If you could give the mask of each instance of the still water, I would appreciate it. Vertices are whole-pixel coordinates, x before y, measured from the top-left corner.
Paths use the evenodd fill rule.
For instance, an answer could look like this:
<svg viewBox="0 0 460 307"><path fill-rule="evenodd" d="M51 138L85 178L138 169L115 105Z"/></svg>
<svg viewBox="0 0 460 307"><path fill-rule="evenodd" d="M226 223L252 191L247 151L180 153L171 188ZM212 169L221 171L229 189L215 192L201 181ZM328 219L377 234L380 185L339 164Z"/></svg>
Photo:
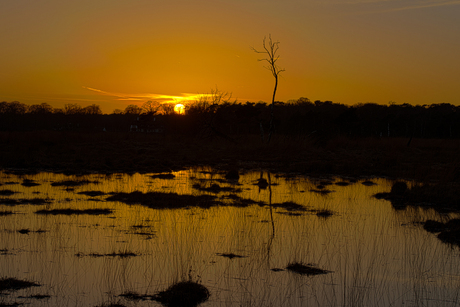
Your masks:
<svg viewBox="0 0 460 307"><path fill-rule="evenodd" d="M199 306L458 306L460 302L460 264L459 249L440 242L434 235L423 230L420 224L428 219L442 220L456 216L442 216L433 211L414 208L395 210L388 201L374 199L374 193L389 191L392 183L385 179L372 179L373 185L364 185L362 180L285 177L254 171L242 172L238 181L226 181L224 174L208 169L192 169L172 173L175 177L166 179L148 174L126 174L71 176L49 173L30 175L0 174L0 213L0 255L0 278L18 278L39 283L39 287L0 293L0 303L22 303L34 306L100 306L118 303L127 306L162 306L154 300L129 300L119 294L131 292L150 296L178 281L193 280L207 287L211 297ZM208 208L154 209L138 204L128 204L106 200L113 193L133 191L175 193L182 195L212 195L226 204ZM91 215L36 214L39 209L70 209L112 209L111 214ZM293 261L311 265L331 272L322 275L305 276L284 269ZM278 205L286 202L300 204L304 210L289 210ZM256 202L245 206L231 206L235 197ZM271 182L270 186L262 188L256 184L261 176ZM330 216L319 216L320 210L329 210ZM214 184L222 189L206 190ZM331 193L318 193L327 190Z"/></svg>

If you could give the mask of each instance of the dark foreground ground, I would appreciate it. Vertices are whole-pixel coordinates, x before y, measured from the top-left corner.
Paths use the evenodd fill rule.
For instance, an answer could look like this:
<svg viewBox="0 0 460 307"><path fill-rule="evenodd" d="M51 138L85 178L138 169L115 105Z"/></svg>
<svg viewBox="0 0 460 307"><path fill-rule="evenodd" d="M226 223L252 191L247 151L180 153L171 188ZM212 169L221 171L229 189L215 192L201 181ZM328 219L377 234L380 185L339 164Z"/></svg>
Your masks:
<svg viewBox="0 0 460 307"><path fill-rule="evenodd" d="M358 177L365 176L382 176L399 179L413 179L423 182L460 182L460 141L448 139L413 139L408 147L408 139L396 138L368 138L354 139L342 137L326 139L275 135L269 144L264 143L258 135L235 137L231 140L220 138L189 137L170 135L128 133L90 133L41 131L36 132L0 132L0 168L5 169L24 170L28 172L43 171L70 173L101 172L167 172L195 166L207 165L224 169L264 169L284 173L297 173L307 175L333 175Z"/></svg>

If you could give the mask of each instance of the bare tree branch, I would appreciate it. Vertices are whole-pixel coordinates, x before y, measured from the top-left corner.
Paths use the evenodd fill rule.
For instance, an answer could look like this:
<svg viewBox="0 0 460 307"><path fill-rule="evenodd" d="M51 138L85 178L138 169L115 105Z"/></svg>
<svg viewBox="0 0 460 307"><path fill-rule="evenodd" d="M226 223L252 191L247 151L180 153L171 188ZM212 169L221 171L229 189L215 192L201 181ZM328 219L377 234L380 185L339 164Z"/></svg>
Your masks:
<svg viewBox="0 0 460 307"><path fill-rule="evenodd" d="M264 61L268 63L268 66L263 66L270 71L275 79L274 89L273 92L271 106L271 113L270 124L269 135L267 143L270 142L271 136L274 130L273 123L273 119L274 115L273 112L275 100L276 93L278 84L278 80L279 74L285 70L280 68L276 63L280 57L277 53L279 48L279 41L273 41L270 34L267 41L265 36L263 42L263 50L261 51L256 49L252 47L253 51L260 54L264 54L266 57L262 59L259 59L259 61Z"/></svg>

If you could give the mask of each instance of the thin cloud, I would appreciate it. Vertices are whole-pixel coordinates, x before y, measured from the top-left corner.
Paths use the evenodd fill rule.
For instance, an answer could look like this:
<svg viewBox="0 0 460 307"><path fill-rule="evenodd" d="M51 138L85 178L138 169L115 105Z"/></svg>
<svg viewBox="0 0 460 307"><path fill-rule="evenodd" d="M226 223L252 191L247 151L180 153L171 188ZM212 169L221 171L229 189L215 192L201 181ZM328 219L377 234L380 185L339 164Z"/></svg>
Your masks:
<svg viewBox="0 0 460 307"><path fill-rule="evenodd" d="M102 95L116 98L116 100L125 101L140 101L153 100L157 101L161 103L180 103L178 102L184 103L188 101L194 101L199 99L205 96L210 96L210 94L197 94L183 93L179 96L160 94L142 93L144 94L130 94L110 92L105 91L89 87L83 86L83 88L97 93Z"/></svg>
<svg viewBox="0 0 460 307"><path fill-rule="evenodd" d="M409 6L402 7L386 10L383 12L400 11L407 10L420 9L434 7L446 6L459 5L460 3L460 1L458 0L454 0L456 1L439 2L427 3L422 3Z"/></svg>
<svg viewBox="0 0 460 307"><path fill-rule="evenodd" d="M132 100L137 98L129 95L128 95L117 93L109 92L93 88L84 86L82 87L84 88L91 91L96 92L103 95L108 96L115 97L119 100Z"/></svg>
<svg viewBox="0 0 460 307"><path fill-rule="evenodd" d="M427 8L458 5L460 4L460 0L452 0L448 1L442 0L438 1L434 0L422 1L400 0L347 0L343 1L332 1L336 4L357 5L365 5L369 7L373 5L379 5L379 9L367 13L379 13L400 11L409 10L422 9Z"/></svg>
<svg viewBox="0 0 460 307"><path fill-rule="evenodd" d="M355 4L364 4L379 3L392 2L396 2L399 0L357 0L353 1L346 1L340 2L342 1L338 1L335 3Z"/></svg>

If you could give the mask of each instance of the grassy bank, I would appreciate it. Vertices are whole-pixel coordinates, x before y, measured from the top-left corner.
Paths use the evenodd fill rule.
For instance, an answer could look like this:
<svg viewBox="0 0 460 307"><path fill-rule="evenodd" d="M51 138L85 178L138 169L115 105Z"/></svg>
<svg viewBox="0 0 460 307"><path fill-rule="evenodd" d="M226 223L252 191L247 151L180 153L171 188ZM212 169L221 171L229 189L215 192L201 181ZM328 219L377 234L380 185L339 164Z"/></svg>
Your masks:
<svg viewBox="0 0 460 307"><path fill-rule="evenodd" d="M413 139L408 147L408 139L392 138L363 138L353 139L342 137L327 139L308 137L293 137L276 135L269 144L263 143L258 135L236 136L231 140L220 138L191 138L178 135L168 135L125 133L88 133L40 131L36 132L0 132L0 168L5 169L24 169L30 171L39 171L44 170L69 173L92 172L162 172L200 165L207 165L225 168L266 168L275 171L319 175L331 174L349 176L383 176L412 179L423 181L460 181L459 140L449 140Z"/></svg>

